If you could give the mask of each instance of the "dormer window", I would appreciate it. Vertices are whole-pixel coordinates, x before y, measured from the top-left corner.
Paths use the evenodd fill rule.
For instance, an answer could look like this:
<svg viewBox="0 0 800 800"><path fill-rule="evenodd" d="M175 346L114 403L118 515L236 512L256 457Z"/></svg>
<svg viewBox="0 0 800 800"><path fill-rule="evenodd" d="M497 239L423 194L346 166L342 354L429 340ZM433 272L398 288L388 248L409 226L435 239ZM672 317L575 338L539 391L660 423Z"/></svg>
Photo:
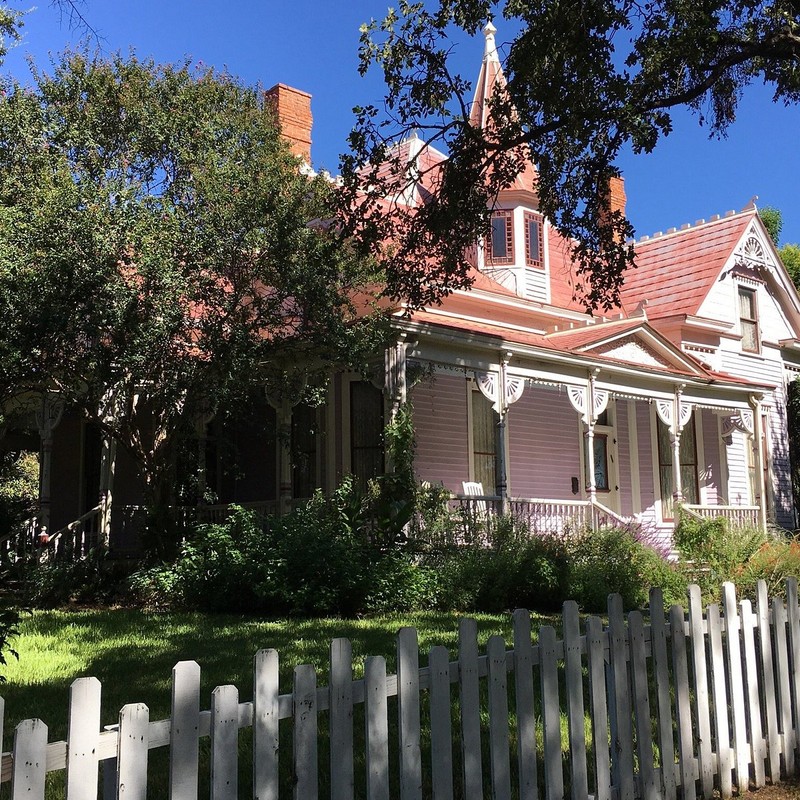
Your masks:
<svg viewBox="0 0 800 800"><path fill-rule="evenodd" d="M544 266L542 256L543 251L542 232L542 219L537 215L527 212L524 216L525 233L526 265L528 266L540 268Z"/></svg>
<svg viewBox="0 0 800 800"><path fill-rule="evenodd" d="M756 290L740 286L738 290L739 314L742 339L742 351L756 353L760 352L760 342Z"/></svg>
<svg viewBox="0 0 800 800"><path fill-rule="evenodd" d="M487 263L494 265L499 264L509 264L513 262L513 225L512 212L507 210L493 212L492 219L491 240L487 255Z"/></svg>

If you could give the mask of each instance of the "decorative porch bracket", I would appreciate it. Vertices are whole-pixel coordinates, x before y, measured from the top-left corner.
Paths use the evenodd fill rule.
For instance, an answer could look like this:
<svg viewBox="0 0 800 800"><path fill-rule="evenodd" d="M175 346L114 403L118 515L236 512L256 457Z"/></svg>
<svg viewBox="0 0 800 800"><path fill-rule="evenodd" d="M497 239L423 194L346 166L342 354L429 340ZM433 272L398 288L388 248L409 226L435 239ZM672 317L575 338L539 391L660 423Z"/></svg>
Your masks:
<svg viewBox="0 0 800 800"><path fill-rule="evenodd" d="M599 389L596 384L596 380L599 370L595 370L590 373L587 385L582 387L570 385L567 386L567 393L570 403L579 415L586 428L585 432L587 456L586 460L587 468L587 487L591 503L594 504L596 500L596 476L594 454L594 432L597 419L607 409L610 396L610 391Z"/></svg>
<svg viewBox="0 0 800 800"><path fill-rule="evenodd" d="M684 385L680 384L675 390L675 394L673 400L656 400L656 412L658 417L668 429L673 452L673 478L674 488L673 499L676 505L682 503L683 499L680 462L680 443L682 431L689 421L693 410L692 404L683 402L682 397Z"/></svg>
<svg viewBox="0 0 800 800"><path fill-rule="evenodd" d="M496 491L500 498L502 512L506 513L508 509L507 477L508 473L508 455L505 444L508 407L520 399L524 391L526 381L522 377L508 374L508 365L513 353L506 352L501 355L498 372L476 372L475 376L479 390L491 403L499 418L497 429L497 443L498 467Z"/></svg>
<svg viewBox="0 0 800 800"><path fill-rule="evenodd" d="M42 445L42 457L40 477L39 498L40 511L39 516L40 534L48 533L50 524L52 453L54 431L60 422L64 411L64 400L58 395L48 391L42 397L40 406L35 413L36 421Z"/></svg>

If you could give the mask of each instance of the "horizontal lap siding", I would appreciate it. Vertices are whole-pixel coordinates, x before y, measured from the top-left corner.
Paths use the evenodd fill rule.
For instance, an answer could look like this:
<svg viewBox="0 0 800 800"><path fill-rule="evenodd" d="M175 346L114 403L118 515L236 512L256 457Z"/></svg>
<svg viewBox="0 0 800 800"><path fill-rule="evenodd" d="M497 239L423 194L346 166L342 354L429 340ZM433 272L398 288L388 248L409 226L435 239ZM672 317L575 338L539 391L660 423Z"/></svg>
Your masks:
<svg viewBox="0 0 800 800"><path fill-rule="evenodd" d="M650 404L645 402L636 402L636 413L638 444L640 489L642 517L644 524L656 524L656 512L655 508L657 489L654 482L654 464L656 456L653 451L653 445L651 435L651 415Z"/></svg>
<svg viewBox="0 0 800 800"><path fill-rule="evenodd" d="M630 516L634 513L632 495L630 435L628 415L628 406L631 401L625 400L616 400L616 417L618 468L618 479L620 490L620 513L625 516Z"/></svg>
<svg viewBox="0 0 800 800"><path fill-rule="evenodd" d="M508 418L510 471L510 493L514 496L559 499L577 499L571 491L571 478L580 476L580 461L577 414L569 403L566 393L553 388L536 386L526 388L520 400L511 407Z"/></svg>
<svg viewBox="0 0 800 800"><path fill-rule="evenodd" d="M749 446L749 440L742 432L734 431L731 435L731 442L726 448L726 452L728 464L728 503L734 505L748 505L755 502L750 496L746 446Z"/></svg>
<svg viewBox="0 0 800 800"><path fill-rule="evenodd" d="M450 491L460 493L462 489L462 481L469 480L469 444L467 406L467 385L463 375L438 373L430 380L415 386L410 393L413 406L416 445L415 468L418 479L436 484L441 483Z"/></svg>

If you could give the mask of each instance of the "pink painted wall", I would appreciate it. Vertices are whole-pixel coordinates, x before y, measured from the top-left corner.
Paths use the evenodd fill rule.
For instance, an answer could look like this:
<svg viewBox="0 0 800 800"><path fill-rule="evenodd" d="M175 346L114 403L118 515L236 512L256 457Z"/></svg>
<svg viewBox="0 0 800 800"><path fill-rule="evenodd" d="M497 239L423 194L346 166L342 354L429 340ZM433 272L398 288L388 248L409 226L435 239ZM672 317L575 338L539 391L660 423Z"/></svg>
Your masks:
<svg viewBox="0 0 800 800"><path fill-rule="evenodd" d="M451 492L462 493L462 482L469 479L469 448L467 402L468 385L463 375L437 372L431 380L420 383L411 390L410 397L413 407L416 442L415 470L419 479L436 484L442 483Z"/></svg>
<svg viewBox="0 0 800 800"><path fill-rule="evenodd" d="M617 444L620 512L623 516L630 516L634 514L633 503L631 473L631 453L630 440L631 432L629 427L628 412L629 404L635 401L618 399L615 403Z"/></svg>
<svg viewBox="0 0 800 800"><path fill-rule="evenodd" d="M636 417L637 427L641 508L647 518L655 520L655 503L658 490L654 482L654 470L653 461L654 457L651 430L651 417L650 404L639 400L636 404Z"/></svg>
<svg viewBox="0 0 800 800"><path fill-rule="evenodd" d="M580 446L577 414L570 404L565 391L543 386L528 386L519 401L510 408L508 419L510 468L509 492L512 496L560 499L580 499L572 494L571 477L580 477Z"/></svg>

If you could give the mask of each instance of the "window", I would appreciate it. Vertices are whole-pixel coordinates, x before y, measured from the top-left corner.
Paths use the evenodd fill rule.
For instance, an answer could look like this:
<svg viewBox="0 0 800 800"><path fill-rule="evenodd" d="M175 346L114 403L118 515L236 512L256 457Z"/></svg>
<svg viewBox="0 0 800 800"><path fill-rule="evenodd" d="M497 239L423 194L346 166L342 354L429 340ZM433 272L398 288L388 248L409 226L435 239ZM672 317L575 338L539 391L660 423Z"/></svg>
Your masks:
<svg viewBox="0 0 800 800"><path fill-rule="evenodd" d="M496 489L496 480L497 458L496 452L497 416L490 402L477 390L471 390L470 395L471 399L473 480L482 484L486 494L493 495Z"/></svg>
<svg viewBox="0 0 800 800"><path fill-rule="evenodd" d="M539 216L526 212L524 216L526 257L526 266L543 267L542 252L543 254L542 229L542 221Z"/></svg>
<svg viewBox="0 0 800 800"><path fill-rule="evenodd" d="M595 487L597 491L608 492L610 489L608 469L608 436L605 434L595 434L593 438L594 458L594 467Z"/></svg>
<svg viewBox="0 0 800 800"><path fill-rule="evenodd" d="M508 264L514 261L513 248L513 222L512 211L496 211L492 216L491 241L487 254L487 264Z"/></svg>
<svg viewBox="0 0 800 800"><path fill-rule="evenodd" d="M384 467L384 452L382 439L384 423L383 412L383 396L381 391L365 380L350 383L350 434L351 452L350 469L356 480L356 485L363 490L366 490L368 480L382 474Z"/></svg>
<svg viewBox="0 0 800 800"><path fill-rule="evenodd" d="M742 351L758 353L760 349L760 338L759 334L756 295L756 290L739 286L738 291L739 311L742 339Z"/></svg>
<svg viewBox="0 0 800 800"><path fill-rule="evenodd" d="M314 491L322 485L320 450L322 427L325 418L323 406L319 408L301 404L293 408L291 434L292 472L292 489L294 498L311 498Z"/></svg>
<svg viewBox="0 0 800 800"><path fill-rule="evenodd" d="M694 418L692 415L681 433L679 458L680 464L682 493L685 501L689 504L699 504L699 491L697 469L697 454ZM658 418L657 424L660 485L662 505L662 519L667 520L674 519L674 503L673 450L668 427Z"/></svg>

